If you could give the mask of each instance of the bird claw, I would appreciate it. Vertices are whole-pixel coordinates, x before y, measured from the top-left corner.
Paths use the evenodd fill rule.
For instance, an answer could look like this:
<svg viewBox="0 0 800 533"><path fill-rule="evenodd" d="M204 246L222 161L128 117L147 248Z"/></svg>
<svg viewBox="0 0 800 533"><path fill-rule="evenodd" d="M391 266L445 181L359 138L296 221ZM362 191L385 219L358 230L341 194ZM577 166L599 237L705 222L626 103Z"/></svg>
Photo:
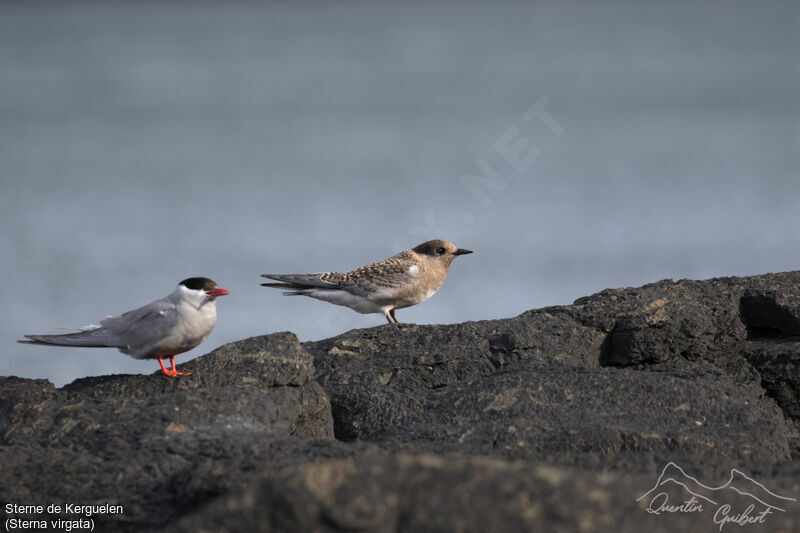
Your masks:
<svg viewBox="0 0 800 533"><path fill-rule="evenodd" d="M173 377L183 375L191 375L191 372L180 372L175 369L174 357L170 357L171 368L166 368L163 362L162 358L158 358L158 361L161 367L162 374L168 377Z"/></svg>
<svg viewBox="0 0 800 533"><path fill-rule="evenodd" d="M180 372L173 369L162 369L162 374L168 377L191 375L191 372Z"/></svg>
<svg viewBox="0 0 800 533"><path fill-rule="evenodd" d="M162 370L162 374L168 377L191 375L191 372L179 372L175 370L171 369L169 369L165 371Z"/></svg>

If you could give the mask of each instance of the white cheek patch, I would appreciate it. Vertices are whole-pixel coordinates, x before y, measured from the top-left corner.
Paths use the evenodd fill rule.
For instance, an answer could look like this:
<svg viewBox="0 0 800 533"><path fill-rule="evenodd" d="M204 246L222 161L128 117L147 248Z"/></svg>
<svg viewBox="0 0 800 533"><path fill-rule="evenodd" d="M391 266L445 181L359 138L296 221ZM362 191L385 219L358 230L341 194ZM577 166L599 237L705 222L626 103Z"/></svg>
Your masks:
<svg viewBox="0 0 800 533"><path fill-rule="evenodd" d="M408 268L408 269L406 273L410 276L416 277L419 273L419 269L418 265L413 265Z"/></svg>

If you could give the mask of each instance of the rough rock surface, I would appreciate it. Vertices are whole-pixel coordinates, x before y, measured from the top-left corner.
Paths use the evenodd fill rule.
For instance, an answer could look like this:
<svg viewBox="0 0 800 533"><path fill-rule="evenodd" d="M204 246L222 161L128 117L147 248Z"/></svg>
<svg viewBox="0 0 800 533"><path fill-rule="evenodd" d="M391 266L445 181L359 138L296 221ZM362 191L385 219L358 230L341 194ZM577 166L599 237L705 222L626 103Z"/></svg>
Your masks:
<svg viewBox="0 0 800 533"><path fill-rule="evenodd" d="M313 379L313 363L293 334L281 333L226 345L179 368L193 374L173 380L154 375L119 375L80 379L59 390L47 381L0 377L0 498L3 503L33 504L38 503L70 502L83 505L110 501L124 506L123 517L99 517L104 529L127 528L132 531L168 523L197 504L240 483L239 473L257 469L279 439L287 437L331 438L332 422L328 398ZM308 448L304 438L288 446Z"/></svg>
<svg viewBox="0 0 800 533"><path fill-rule="evenodd" d="M44 380L0 377L0 502L28 505L61 502L123 505L123 515L94 515L99 531L496 531L531 530L564 531L719 530L718 518L738 518L752 502L751 525L726 524L724 530L797 531L800 527L800 501L800 475L800 271L751 277L655 283L639 288L606 290L564 306L528 311L515 318L435 326L391 325L351 331L330 339L300 344L291 333L279 333L232 343L181 366L193 376L170 380L157 375L87 377L58 390ZM659 493L676 507L695 494L705 509L648 514Z"/></svg>

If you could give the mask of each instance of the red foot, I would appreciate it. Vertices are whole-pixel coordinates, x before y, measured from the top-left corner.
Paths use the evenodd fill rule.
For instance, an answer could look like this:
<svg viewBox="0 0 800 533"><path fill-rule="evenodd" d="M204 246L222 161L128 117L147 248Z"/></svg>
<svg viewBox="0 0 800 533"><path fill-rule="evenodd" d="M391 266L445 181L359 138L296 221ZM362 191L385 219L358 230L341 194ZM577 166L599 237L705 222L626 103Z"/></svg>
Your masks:
<svg viewBox="0 0 800 533"><path fill-rule="evenodd" d="M168 377L172 377L186 375L191 375L191 372L179 372L173 369L162 369L162 374Z"/></svg>
<svg viewBox="0 0 800 533"><path fill-rule="evenodd" d="M168 377L174 377L180 375L191 375L191 372L178 372L175 368L174 356L170 357L171 368L167 369L163 362L162 358L160 357L157 358L162 370L162 374Z"/></svg>

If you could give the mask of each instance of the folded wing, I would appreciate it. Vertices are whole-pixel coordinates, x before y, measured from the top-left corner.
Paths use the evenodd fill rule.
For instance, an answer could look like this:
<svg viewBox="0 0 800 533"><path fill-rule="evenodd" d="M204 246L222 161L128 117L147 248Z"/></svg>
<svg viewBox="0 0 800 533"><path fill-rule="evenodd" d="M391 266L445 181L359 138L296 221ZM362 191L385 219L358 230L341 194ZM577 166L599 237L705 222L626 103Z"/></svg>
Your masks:
<svg viewBox="0 0 800 533"><path fill-rule="evenodd" d="M175 305L164 300L159 300L121 315L110 316L101 321L99 327L74 333L57 335L24 335L29 340L17 342L23 343L80 347L115 347L134 356L142 355L164 338L177 322L177 314Z"/></svg>

